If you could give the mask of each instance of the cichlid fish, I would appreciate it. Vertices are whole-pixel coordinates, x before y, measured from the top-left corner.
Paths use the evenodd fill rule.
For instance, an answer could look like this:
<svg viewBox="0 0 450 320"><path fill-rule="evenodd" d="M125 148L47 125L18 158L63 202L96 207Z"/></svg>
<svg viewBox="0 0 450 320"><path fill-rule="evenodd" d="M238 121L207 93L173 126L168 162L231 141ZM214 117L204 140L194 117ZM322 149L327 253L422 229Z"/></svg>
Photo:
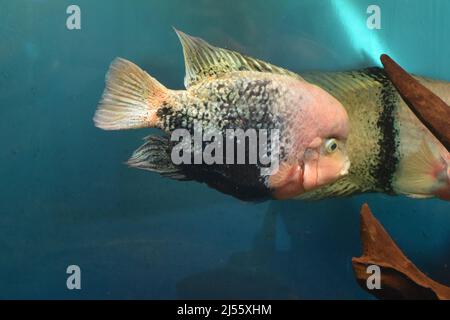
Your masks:
<svg viewBox="0 0 450 320"><path fill-rule="evenodd" d="M161 128L171 137L150 136L146 138L146 143L136 151L128 162L130 166L153 171L181 180L194 180L204 182L214 188L242 199L253 200L271 197L278 199L288 199L335 181L347 174L350 165L345 146L349 130L347 113L338 100L321 88L306 81L299 76L281 68L227 50L214 47L199 38L195 38L178 31L178 35L183 47L186 67L185 90L169 90L133 63L117 58L112 64L106 80L106 88L94 119L96 126L108 130L151 127ZM198 128L208 133L227 133L231 130L240 130L248 135L233 137L232 147L227 147L224 151L232 153L232 157L219 157L219 161L212 163L201 162L193 164L190 157L182 163L175 163L173 157L174 144L172 136L182 129L187 130L194 136L199 132ZM232 161L240 149L242 158L249 160L255 153L260 155L263 148L271 159L276 158L276 165L265 174L261 173L262 162ZM196 158L199 152L205 152L208 144L202 142L201 148L193 147L192 158ZM261 147L261 133L271 131L268 143ZM227 143L221 140L217 147ZM256 139L250 140L252 131ZM259 150L252 148L258 143Z"/></svg>
<svg viewBox="0 0 450 320"><path fill-rule="evenodd" d="M258 165L215 165L174 164L171 157L174 145L169 136L151 136L146 138L146 143L135 152L128 162L130 166L153 171L178 180L194 180L207 183L211 187L244 200L297 198L302 199L319 199L368 192L381 192L393 195L402 194L417 198L435 197L450 200L450 154L408 108L382 69L372 68L357 71L329 73L306 73L301 76L289 71L229 50L214 47L202 40L177 31L182 44L186 63L185 91L174 91L167 89L135 65L122 59L114 61L107 76L107 85L94 119L96 126L109 130L148 127L159 127L169 134L180 127L193 131L194 121L200 121L203 127L222 131L228 128L280 129L279 168L266 176L261 176ZM450 102L450 83L417 77L420 82L448 103Z"/></svg>
<svg viewBox="0 0 450 320"><path fill-rule="evenodd" d="M448 151L413 113L396 90L383 69L377 68L369 68L359 71L328 73L312 73L303 75L305 79L320 86L338 99L344 106L348 113L352 129L348 137L347 148L352 165L347 176L337 182L299 196L303 199L318 199L335 196L343 196L366 192L381 192L391 195L406 195L413 198L425 198L436 197L450 201L450 156ZM418 81L448 104L450 103L450 83L416 76Z"/></svg>

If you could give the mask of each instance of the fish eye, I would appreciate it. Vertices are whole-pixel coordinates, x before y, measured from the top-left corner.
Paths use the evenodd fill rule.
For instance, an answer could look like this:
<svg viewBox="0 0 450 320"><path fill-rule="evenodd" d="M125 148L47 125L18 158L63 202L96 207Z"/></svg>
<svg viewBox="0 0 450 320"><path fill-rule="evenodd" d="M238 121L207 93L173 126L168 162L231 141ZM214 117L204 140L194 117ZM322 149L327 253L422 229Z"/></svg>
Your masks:
<svg viewBox="0 0 450 320"><path fill-rule="evenodd" d="M325 143L325 148L326 152L331 154L337 150L338 146L336 139L332 138L333 139L328 139Z"/></svg>

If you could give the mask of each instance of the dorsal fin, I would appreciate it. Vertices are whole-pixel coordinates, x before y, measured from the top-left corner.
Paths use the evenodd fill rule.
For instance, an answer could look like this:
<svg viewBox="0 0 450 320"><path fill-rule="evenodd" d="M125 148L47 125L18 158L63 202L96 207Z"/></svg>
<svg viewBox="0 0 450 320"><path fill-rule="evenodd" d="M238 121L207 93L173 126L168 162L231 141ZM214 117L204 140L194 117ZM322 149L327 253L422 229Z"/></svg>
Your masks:
<svg viewBox="0 0 450 320"><path fill-rule="evenodd" d="M263 61L251 58L230 50L214 47L202 39L188 35L180 31L175 29L183 48L186 72L184 83L186 88L206 78L220 75L228 72L239 71L253 71L287 75L302 79L299 75L287 70L270 64Z"/></svg>
<svg viewBox="0 0 450 320"><path fill-rule="evenodd" d="M355 94L359 92L371 91L371 90L375 91L379 90L382 86L383 81L388 81L382 69L378 68L369 68L355 71L341 72L311 72L303 74L302 75L305 80L326 90L341 102L350 101L353 99Z"/></svg>

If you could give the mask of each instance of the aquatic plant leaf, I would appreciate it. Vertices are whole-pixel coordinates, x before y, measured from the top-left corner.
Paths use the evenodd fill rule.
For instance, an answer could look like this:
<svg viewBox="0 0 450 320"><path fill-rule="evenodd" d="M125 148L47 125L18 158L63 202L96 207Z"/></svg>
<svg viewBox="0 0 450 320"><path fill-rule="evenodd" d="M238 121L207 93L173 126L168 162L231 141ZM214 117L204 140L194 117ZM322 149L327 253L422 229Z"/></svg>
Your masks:
<svg viewBox="0 0 450 320"><path fill-rule="evenodd" d="M365 290L379 299L429 299L450 300L450 288L436 282L428 277L422 272L406 257L383 227L373 215L368 205L364 204L361 209L361 225L360 229L363 248L363 254L361 257L352 259L352 264L357 282ZM368 267L373 265L378 266L381 271L381 288L370 290L367 285L367 280L371 274L367 273Z"/></svg>
<svg viewBox="0 0 450 320"><path fill-rule="evenodd" d="M439 97L416 80L391 58L387 54L382 54L381 59L387 74L392 82L399 92L402 97L413 112L422 122L449 151L450 149L450 107Z"/></svg>

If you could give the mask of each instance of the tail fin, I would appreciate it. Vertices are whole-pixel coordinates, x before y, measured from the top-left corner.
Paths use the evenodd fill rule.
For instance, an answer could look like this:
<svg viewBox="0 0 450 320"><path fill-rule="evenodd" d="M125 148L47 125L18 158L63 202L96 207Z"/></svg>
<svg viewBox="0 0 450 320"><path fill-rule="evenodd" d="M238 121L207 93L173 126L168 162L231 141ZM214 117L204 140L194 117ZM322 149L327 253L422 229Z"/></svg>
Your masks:
<svg viewBox="0 0 450 320"><path fill-rule="evenodd" d="M95 126L105 130L113 130L128 129L148 127L154 127L157 123L156 111L165 100L169 91L161 84L147 73L131 62L121 58L116 58L112 63L106 77L106 87L99 105L94 117Z"/></svg>

